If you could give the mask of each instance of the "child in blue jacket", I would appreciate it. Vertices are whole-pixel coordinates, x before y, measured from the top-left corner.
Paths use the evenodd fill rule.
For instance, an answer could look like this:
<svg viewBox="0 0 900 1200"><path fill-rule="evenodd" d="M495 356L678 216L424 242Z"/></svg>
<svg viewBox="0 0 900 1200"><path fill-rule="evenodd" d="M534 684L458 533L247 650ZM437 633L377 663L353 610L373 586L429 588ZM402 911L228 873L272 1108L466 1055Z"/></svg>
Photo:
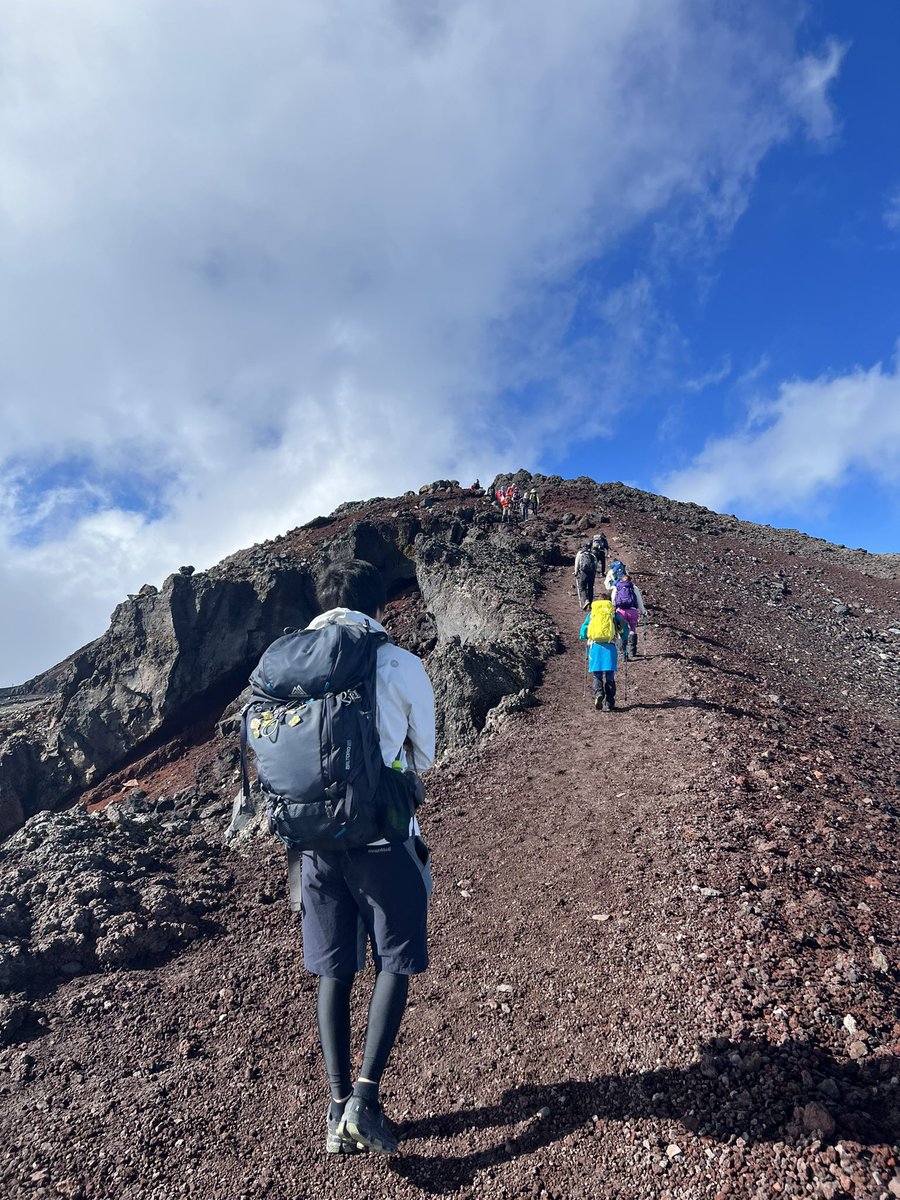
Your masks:
<svg viewBox="0 0 900 1200"><path fill-rule="evenodd" d="M615 711L617 657L618 653L615 641L616 636L626 627L624 620L616 613L612 615L613 638L608 641L589 640L588 667L593 676L594 709L602 710L605 697L608 710ZM580 631L580 640L587 640L592 614L596 606L607 605L612 606L609 600L594 601L585 619Z"/></svg>

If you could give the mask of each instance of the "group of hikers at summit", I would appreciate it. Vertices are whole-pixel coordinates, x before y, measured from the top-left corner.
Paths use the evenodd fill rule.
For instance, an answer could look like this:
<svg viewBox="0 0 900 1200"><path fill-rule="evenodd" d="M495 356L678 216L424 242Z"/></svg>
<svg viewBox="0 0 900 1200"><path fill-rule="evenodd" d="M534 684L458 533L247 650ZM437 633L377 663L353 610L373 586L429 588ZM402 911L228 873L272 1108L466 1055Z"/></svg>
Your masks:
<svg viewBox="0 0 900 1200"><path fill-rule="evenodd" d="M592 673L594 707L601 711L605 703L609 712L616 709L616 673L618 666L618 642L626 661L637 656L637 627L642 618L646 637L647 613L642 594L621 560L613 560L606 572L606 555L610 546L602 531L579 550L575 558L574 571L579 604L586 613L580 632L580 639L588 642L587 655L587 669ZM599 572L606 595L595 599L595 589Z"/></svg>
<svg viewBox="0 0 900 1200"><path fill-rule="evenodd" d="M524 488L520 490L517 484L513 483L507 487L500 485L496 491L496 499L501 509L501 520L506 521L510 520L515 516L519 516L523 519L528 519L531 514L537 514L540 506L540 498L535 488Z"/></svg>

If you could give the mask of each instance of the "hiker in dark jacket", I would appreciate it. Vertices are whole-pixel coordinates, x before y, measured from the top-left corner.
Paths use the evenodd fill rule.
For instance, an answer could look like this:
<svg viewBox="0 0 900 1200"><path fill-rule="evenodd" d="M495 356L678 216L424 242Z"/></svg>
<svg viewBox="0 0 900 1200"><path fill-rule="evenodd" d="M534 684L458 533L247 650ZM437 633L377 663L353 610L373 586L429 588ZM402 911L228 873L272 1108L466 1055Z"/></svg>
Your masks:
<svg viewBox="0 0 900 1200"><path fill-rule="evenodd" d="M580 608L585 609L589 608L594 598L594 587L597 563L589 544L585 544L576 555L574 566L574 572Z"/></svg>
<svg viewBox="0 0 900 1200"><path fill-rule="evenodd" d="M592 550L597 560L600 575L605 577L606 571L606 555L609 548L608 540L602 531L592 538Z"/></svg>
<svg viewBox="0 0 900 1200"><path fill-rule="evenodd" d="M318 1031L332 1098L327 1115L326 1149L330 1153L354 1153L361 1148L384 1154L397 1153L397 1140L386 1121L379 1099L379 1084L404 1015L410 976L425 971L428 965L426 922L431 883L427 852L414 819L407 843L382 841L344 852L304 852L302 864L302 930L305 968L319 977L317 1004ZM422 772L432 766L435 750L434 696L421 659L387 641L378 648L376 660L376 722L383 760ZM328 623L363 624L375 632L384 632L381 622L386 602L384 582L374 566L361 560L332 562L318 582L318 598L323 611L309 626L317 629ZM350 1004L355 975L364 968L367 940L372 946L376 972L369 1008L361 1068L354 1084L351 1077Z"/></svg>

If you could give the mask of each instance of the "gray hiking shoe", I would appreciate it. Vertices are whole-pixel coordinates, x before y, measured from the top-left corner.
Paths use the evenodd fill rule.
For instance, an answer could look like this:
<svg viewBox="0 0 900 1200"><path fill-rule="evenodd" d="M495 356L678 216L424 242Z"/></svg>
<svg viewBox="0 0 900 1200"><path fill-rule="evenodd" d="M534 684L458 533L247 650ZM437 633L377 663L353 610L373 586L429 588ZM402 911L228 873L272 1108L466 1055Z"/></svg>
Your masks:
<svg viewBox="0 0 900 1200"><path fill-rule="evenodd" d="M603 694L599 692L595 694L593 703L596 710L602 711L603 705Z"/></svg>
<svg viewBox="0 0 900 1200"><path fill-rule="evenodd" d="M330 1104L327 1115L326 1152L330 1154L357 1154L363 1152L356 1141L341 1132L340 1127L344 1115L333 1116Z"/></svg>
<svg viewBox="0 0 900 1200"><path fill-rule="evenodd" d="M389 1126L380 1103L370 1103L359 1097L351 1096L345 1107L343 1116L337 1130L342 1136L353 1139L358 1145L375 1153L393 1155L399 1153L398 1141Z"/></svg>

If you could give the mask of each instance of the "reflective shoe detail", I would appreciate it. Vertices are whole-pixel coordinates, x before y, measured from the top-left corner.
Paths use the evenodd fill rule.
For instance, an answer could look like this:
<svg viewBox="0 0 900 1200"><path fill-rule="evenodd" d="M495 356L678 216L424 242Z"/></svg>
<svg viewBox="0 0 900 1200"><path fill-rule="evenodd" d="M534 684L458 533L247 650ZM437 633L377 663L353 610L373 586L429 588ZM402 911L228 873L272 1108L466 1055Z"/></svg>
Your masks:
<svg viewBox="0 0 900 1200"><path fill-rule="evenodd" d="M381 1105L377 1103L370 1103L357 1096L351 1096L346 1105L338 1129L343 1136L351 1138L359 1145L373 1152L388 1155L398 1154L399 1150L397 1139L389 1126Z"/></svg>
<svg viewBox="0 0 900 1200"><path fill-rule="evenodd" d="M343 1134L339 1128L344 1116L336 1117L332 1116L331 1106L328 1107L327 1119L326 1152L330 1154L357 1154L363 1152L355 1140Z"/></svg>

